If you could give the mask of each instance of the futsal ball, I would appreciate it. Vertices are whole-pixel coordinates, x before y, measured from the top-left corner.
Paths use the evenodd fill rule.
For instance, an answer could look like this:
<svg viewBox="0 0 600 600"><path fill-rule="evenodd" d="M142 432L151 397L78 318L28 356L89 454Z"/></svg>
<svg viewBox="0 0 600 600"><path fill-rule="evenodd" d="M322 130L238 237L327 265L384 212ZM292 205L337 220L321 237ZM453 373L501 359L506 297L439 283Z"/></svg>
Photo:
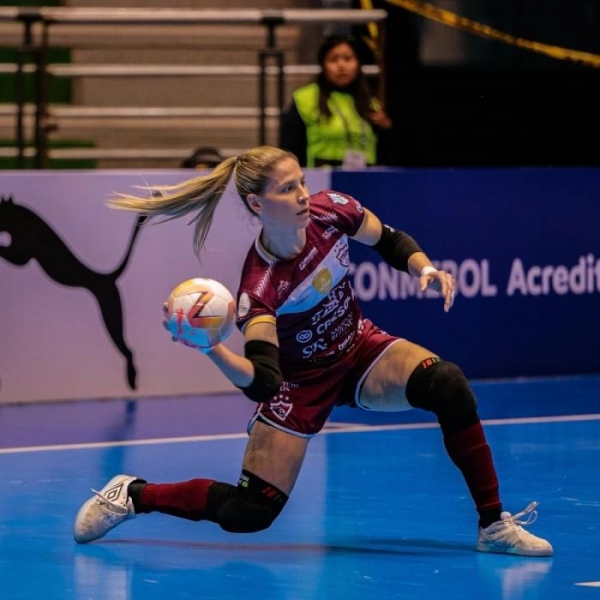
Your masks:
<svg viewBox="0 0 600 600"><path fill-rule="evenodd" d="M235 321L235 302L229 290L223 285L217 281L209 278L194 278L185 281L174 288L170 294L164 306L166 321L165 325L174 338L189 345L201 348L209 348L225 340L232 331Z"/></svg>

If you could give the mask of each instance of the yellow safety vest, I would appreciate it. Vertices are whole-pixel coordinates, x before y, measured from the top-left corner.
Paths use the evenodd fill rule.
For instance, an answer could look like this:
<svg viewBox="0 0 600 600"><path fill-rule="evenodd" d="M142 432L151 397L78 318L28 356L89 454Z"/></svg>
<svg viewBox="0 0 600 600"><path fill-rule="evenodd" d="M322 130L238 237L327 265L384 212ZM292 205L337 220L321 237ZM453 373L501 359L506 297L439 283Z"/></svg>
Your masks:
<svg viewBox="0 0 600 600"><path fill-rule="evenodd" d="M328 103L332 116L328 118L319 112L319 86L315 83L311 83L296 90L292 95L298 111L306 126L307 144L307 167L315 167L315 161L338 161L341 165L347 150L362 151L365 155L367 164L372 165L376 164L376 153L377 137L370 123L361 118L355 108L353 97L349 94L337 91L333 91L328 99Z"/></svg>

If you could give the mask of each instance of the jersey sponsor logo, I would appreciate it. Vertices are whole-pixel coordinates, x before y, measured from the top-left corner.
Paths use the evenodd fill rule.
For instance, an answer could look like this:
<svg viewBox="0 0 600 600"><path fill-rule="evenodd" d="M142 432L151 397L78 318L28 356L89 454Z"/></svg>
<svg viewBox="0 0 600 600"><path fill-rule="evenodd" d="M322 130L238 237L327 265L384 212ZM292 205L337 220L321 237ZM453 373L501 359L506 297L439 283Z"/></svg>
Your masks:
<svg viewBox="0 0 600 600"><path fill-rule="evenodd" d="M363 208L361 204L357 200L353 199L353 201L358 212L361 213L362 213L364 209Z"/></svg>
<svg viewBox="0 0 600 600"><path fill-rule="evenodd" d="M299 343L303 343L303 344L308 342L312 339L313 333L311 330L303 330L296 335L296 339Z"/></svg>
<svg viewBox="0 0 600 600"><path fill-rule="evenodd" d="M324 338L320 338L312 343L306 346L302 350L302 354L304 358L309 358L316 352L322 352L326 351L329 347Z"/></svg>
<svg viewBox="0 0 600 600"><path fill-rule="evenodd" d="M277 295L280 296L290 287L290 282L288 281L283 281L283 280L279 282L277 289Z"/></svg>
<svg viewBox="0 0 600 600"><path fill-rule="evenodd" d="M243 292L239 297L238 306L238 317L242 317L246 316L249 312L250 308L250 299L247 293Z"/></svg>
<svg viewBox="0 0 600 600"><path fill-rule="evenodd" d="M331 272L326 268L321 269L314 278L312 284L314 288L319 292L323 294L327 293L331 290L332 286L333 280Z"/></svg>
<svg viewBox="0 0 600 600"><path fill-rule="evenodd" d="M340 239L334 248L336 258L340 264L344 267L349 268L350 264L349 251L348 243L347 245L345 236L344 239Z"/></svg>
<svg viewBox="0 0 600 600"><path fill-rule="evenodd" d="M338 230L333 226L329 226L322 234L323 239L328 239Z"/></svg>
<svg viewBox="0 0 600 600"><path fill-rule="evenodd" d="M296 339L299 343L303 344L302 355L306 360L317 354L328 350L330 346L326 336L332 341L346 334L348 330L352 325L352 318L347 315L352 299L344 291L346 285L342 283L328 293L322 307L311 316L311 329L306 329L297 334Z"/></svg>
<svg viewBox="0 0 600 600"><path fill-rule="evenodd" d="M336 193L328 193L327 196L336 204L344 205L348 203L349 201L347 198Z"/></svg>
<svg viewBox="0 0 600 600"><path fill-rule="evenodd" d="M317 334L323 334L327 332L335 323L347 313L351 300L350 298L346 298L344 302L327 318L323 321L318 324L316 328Z"/></svg>
<svg viewBox="0 0 600 600"><path fill-rule="evenodd" d="M311 317L311 324L316 325L333 312L336 311L344 299L344 291L341 286L338 286L329 293L327 299L324 301L321 309L315 311Z"/></svg>
<svg viewBox="0 0 600 600"><path fill-rule="evenodd" d="M351 328L353 323L353 320L351 316L346 316L341 323L336 326L330 333L330 336L333 342L334 341L344 334L347 330Z"/></svg>
<svg viewBox="0 0 600 600"><path fill-rule="evenodd" d="M340 342L338 346L338 350L341 351L345 350L348 345L353 341L354 337L354 333L350 333L344 340Z"/></svg>
<svg viewBox="0 0 600 600"><path fill-rule="evenodd" d="M271 411L279 420L284 421L288 416L293 408L293 404L285 400L289 400L289 396L285 396L282 394L278 394L275 398L279 400L275 402L271 402L269 406Z"/></svg>
<svg viewBox="0 0 600 600"><path fill-rule="evenodd" d="M284 392L290 392L291 389L297 389L299 388L299 384L290 382L283 380L280 386L280 395Z"/></svg>
<svg viewBox="0 0 600 600"><path fill-rule="evenodd" d="M305 258L303 259L299 265L299 270L303 271L312 260L317 254L317 248L313 247Z"/></svg>

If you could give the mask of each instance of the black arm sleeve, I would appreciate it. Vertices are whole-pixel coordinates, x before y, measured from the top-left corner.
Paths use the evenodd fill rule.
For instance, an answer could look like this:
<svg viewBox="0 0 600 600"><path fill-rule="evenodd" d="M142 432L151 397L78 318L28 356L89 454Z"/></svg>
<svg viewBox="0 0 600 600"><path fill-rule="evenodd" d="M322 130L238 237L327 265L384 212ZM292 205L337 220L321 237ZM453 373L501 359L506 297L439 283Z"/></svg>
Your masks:
<svg viewBox="0 0 600 600"><path fill-rule="evenodd" d="M272 398L279 390L282 380L282 375L279 364L279 350L275 345L265 341L257 340L252 340L245 343L245 357L252 362L255 370L255 375L251 384L246 387L241 387L237 386L249 399L258 403L266 401Z"/></svg>
<svg viewBox="0 0 600 600"><path fill-rule="evenodd" d="M301 166L306 166L307 160L307 141L306 126L297 109L295 102L293 102L282 112L280 120L279 145L282 149L290 151L295 154Z"/></svg>
<svg viewBox="0 0 600 600"><path fill-rule="evenodd" d="M388 264L394 268L409 273L408 260L411 255L417 252L422 252L421 248L411 236L403 232L394 229L384 224L380 240L376 244L372 246Z"/></svg>

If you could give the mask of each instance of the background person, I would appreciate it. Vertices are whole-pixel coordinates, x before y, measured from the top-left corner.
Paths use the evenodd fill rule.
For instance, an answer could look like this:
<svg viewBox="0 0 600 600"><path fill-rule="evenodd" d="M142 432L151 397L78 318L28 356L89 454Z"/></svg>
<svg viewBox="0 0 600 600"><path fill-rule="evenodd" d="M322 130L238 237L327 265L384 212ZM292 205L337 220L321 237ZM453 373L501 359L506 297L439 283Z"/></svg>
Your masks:
<svg viewBox="0 0 600 600"><path fill-rule="evenodd" d="M195 149L192 154L184 159L179 166L181 168L190 168L200 170L211 169L217 166L224 158L216 147L210 146L202 146Z"/></svg>
<svg viewBox="0 0 600 600"><path fill-rule="evenodd" d="M380 100L373 96L363 71L357 42L353 36L334 34L325 39L318 52L318 63L321 69L316 81L294 90L292 101L282 114L280 124L280 146L294 153L299 159L301 166L313 167L328 166L343 166L351 168L363 168L367 166L394 164L396 146L393 125Z"/></svg>
<svg viewBox="0 0 600 600"><path fill-rule="evenodd" d="M378 411L398 411L416 407L436 414L448 455L462 474L480 517L477 550L537 556L551 556L552 545L522 528L524 514L534 519L536 502L517 515L503 512L492 455L477 412L476 399L461 369L421 346L384 332L363 316L350 279L349 237L374 248L389 265L418 277L422 291L429 286L440 292L445 312L451 309L456 283L450 274L437 270L412 237L381 223L378 217L352 197L330 190L310 195L300 165L293 154L274 147L259 147L225 160L210 173L176 185L154 188L148 198L125 195L113 199L112 206L153 216L175 218L193 215L195 251L200 254L219 201L233 175L237 192L251 215L259 218L262 227L244 262L237 299L237 323L245 339L244 357L221 344L201 350L257 407L248 427L249 437L237 486L203 477L176 483L151 483L132 475L117 475L79 509L74 528L75 541L84 543L99 539L114 527L137 514L158 512L196 521L212 521L228 532L249 533L267 529L282 511L299 475L311 438L321 430L336 404Z"/></svg>

